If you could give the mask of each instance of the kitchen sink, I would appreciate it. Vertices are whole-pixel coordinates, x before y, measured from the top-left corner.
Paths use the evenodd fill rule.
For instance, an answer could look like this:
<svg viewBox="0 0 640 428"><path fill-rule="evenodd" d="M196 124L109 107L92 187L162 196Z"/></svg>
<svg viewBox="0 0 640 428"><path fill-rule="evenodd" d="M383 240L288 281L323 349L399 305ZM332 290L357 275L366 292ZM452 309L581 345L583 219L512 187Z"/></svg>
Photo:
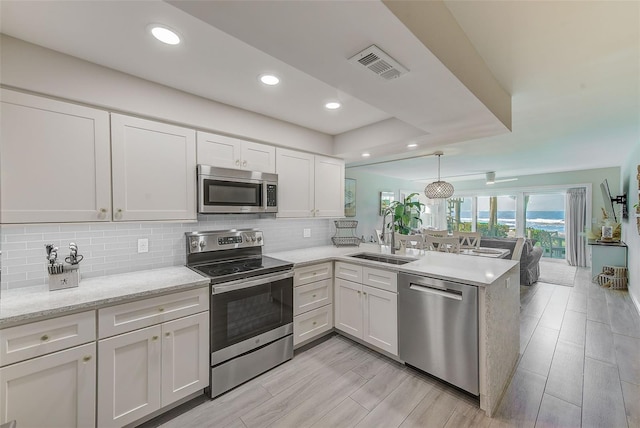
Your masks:
<svg viewBox="0 0 640 428"><path fill-rule="evenodd" d="M389 255L385 255L370 253L359 253L348 256L351 257L369 260L379 262L397 265L402 265L416 260L416 259L404 257Z"/></svg>

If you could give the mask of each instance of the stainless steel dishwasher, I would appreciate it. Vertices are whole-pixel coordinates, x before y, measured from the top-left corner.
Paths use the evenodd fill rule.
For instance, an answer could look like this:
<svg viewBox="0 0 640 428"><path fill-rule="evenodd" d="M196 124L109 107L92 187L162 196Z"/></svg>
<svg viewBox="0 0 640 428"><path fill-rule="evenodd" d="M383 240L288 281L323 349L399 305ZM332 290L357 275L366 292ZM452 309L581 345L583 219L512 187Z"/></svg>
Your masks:
<svg viewBox="0 0 640 428"><path fill-rule="evenodd" d="M398 302L399 358L408 364L426 372L475 395L479 395L478 338L478 307L477 287L422 276L400 273L398 277Z"/></svg>

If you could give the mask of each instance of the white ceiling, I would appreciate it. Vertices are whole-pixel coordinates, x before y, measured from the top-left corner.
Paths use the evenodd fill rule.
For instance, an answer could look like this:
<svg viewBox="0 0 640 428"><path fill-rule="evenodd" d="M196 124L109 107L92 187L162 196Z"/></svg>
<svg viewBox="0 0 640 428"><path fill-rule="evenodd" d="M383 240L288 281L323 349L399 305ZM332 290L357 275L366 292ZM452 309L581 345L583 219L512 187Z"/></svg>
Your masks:
<svg viewBox="0 0 640 428"><path fill-rule="evenodd" d="M362 151L371 151L373 161L443 151L442 170L444 177L477 178L494 169L500 177L620 165L640 136L640 2L603 2L446 1L446 12L456 19L445 24L467 38L476 52L458 55L460 61L478 54L481 59L471 70L480 77L486 70L497 83L494 92L511 93L512 122L498 119L490 101L456 70L426 47L431 43L413 32L383 2L269 1L138 1L29 2L3 0L0 4L0 32L190 93L277 118L335 136L335 153L356 164ZM347 59L374 42L411 71L389 83L349 63ZM365 167L372 172L413 180L431 180L435 175L435 158L429 157ZM178 29L185 42L177 47L164 46L149 37L145 27L154 21ZM276 88L263 87L256 78L265 71L280 75L283 83ZM344 104L340 111L326 111L322 104L336 98ZM420 147L409 153L405 148L408 141L419 141ZM433 41L450 45L451 52L461 52L450 39Z"/></svg>

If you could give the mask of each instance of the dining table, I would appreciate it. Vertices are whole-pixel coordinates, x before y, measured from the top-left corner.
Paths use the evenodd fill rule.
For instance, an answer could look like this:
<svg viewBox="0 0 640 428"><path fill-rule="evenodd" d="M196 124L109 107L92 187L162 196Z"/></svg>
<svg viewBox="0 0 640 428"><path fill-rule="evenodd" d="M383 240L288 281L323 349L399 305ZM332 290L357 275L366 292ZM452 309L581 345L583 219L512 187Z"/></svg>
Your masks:
<svg viewBox="0 0 640 428"><path fill-rule="evenodd" d="M460 250L460 254L475 256L494 258L500 258L505 259L509 258L511 252L509 249L497 248L481 247L477 247L479 248L463 249Z"/></svg>

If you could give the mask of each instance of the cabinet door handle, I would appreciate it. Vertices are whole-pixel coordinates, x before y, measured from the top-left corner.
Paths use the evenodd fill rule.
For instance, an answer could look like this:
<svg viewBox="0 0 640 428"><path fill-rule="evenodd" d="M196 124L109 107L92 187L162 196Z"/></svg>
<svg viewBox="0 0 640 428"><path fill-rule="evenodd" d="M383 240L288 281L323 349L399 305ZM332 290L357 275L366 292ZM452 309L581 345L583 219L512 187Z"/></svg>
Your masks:
<svg viewBox="0 0 640 428"><path fill-rule="evenodd" d="M41 341L45 341L49 340L49 336L46 334L40 337Z"/></svg>
<svg viewBox="0 0 640 428"><path fill-rule="evenodd" d="M158 340L159 337L156 335L155 334L152 338L153 342L154 341Z"/></svg>
<svg viewBox="0 0 640 428"><path fill-rule="evenodd" d="M236 166L240 166L240 160L236 160L235 163Z"/></svg>
<svg viewBox="0 0 640 428"><path fill-rule="evenodd" d="M362 293L359 291L357 291L358 295L360 295Z"/></svg>
<svg viewBox="0 0 640 428"><path fill-rule="evenodd" d="M246 167L247 165L247 161L246 160L242 162L242 166Z"/></svg>
<svg viewBox="0 0 640 428"><path fill-rule="evenodd" d="M164 308L163 307L159 307L161 308L158 308L159 313L160 312L164 312Z"/></svg>
<svg viewBox="0 0 640 428"><path fill-rule="evenodd" d="M315 321L313 321L312 325L316 325L318 323Z"/></svg>
<svg viewBox="0 0 640 428"><path fill-rule="evenodd" d="M92 358L91 354L83 357L83 362L87 362L91 360Z"/></svg>
<svg viewBox="0 0 640 428"><path fill-rule="evenodd" d="M316 294L314 294L313 293L312 298L315 298L316 296Z"/></svg>
<svg viewBox="0 0 640 428"><path fill-rule="evenodd" d="M166 332L165 335L167 337L168 337L172 334L170 332Z"/></svg>

